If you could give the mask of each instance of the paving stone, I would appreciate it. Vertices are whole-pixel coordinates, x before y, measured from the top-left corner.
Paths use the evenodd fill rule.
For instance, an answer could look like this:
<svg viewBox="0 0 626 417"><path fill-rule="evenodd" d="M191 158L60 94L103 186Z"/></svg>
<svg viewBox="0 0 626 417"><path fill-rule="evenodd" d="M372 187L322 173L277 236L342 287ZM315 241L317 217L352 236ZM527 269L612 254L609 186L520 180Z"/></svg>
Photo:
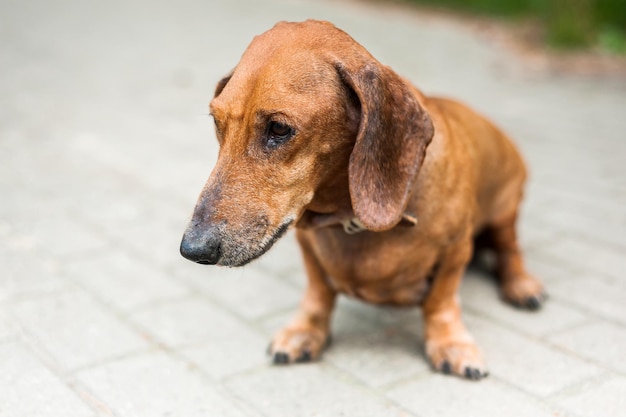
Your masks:
<svg viewBox="0 0 626 417"><path fill-rule="evenodd" d="M553 259L545 259L541 252L543 245L541 246L532 248L532 250L526 252L525 257L525 265L528 271L539 279L546 286L546 290L549 296L551 285L550 283L570 280L577 276L576 267Z"/></svg>
<svg viewBox="0 0 626 417"><path fill-rule="evenodd" d="M147 199L137 204L143 204L140 210L142 219L151 219L147 221L138 221L131 218L124 220L119 220L114 227L104 227L102 232L117 242L121 242L125 247L137 253L150 260L155 266L164 267L180 265L184 260L179 253L179 249L187 218L189 214L176 204L173 204L168 196L159 196L154 198ZM97 224L93 227L103 227Z"/></svg>
<svg viewBox="0 0 626 417"><path fill-rule="evenodd" d="M23 296L38 294L43 294L61 290L68 287L68 283L61 274L61 264L56 258L44 255L37 257L34 254L15 251L8 249L6 250L0 250L0 261L2 264L2 273L0 276L0 301L5 301Z"/></svg>
<svg viewBox="0 0 626 417"><path fill-rule="evenodd" d="M338 308L347 310L357 317L361 320L351 322L346 320L349 325L343 325L343 320L337 320L338 325L342 326L349 331L357 322L367 326L384 327L404 327L413 331L418 336L422 335L422 319L421 310L418 306L410 307L401 307L373 305L351 297L343 296L338 297Z"/></svg>
<svg viewBox="0 0 626 417"><path fill-rule="evenodd" d="M216 379L222 379L267 364L271 362L266 350L270 340L269 335L265 336L246 331L232 333L227 337L222 337L195 345L189 348L181 349L180 354L196 365L208 375Z"/></svg>
<svg viewBox="0 0 626 417"><path fill-rule="evenodd" d="M548 258L551 257L564 263L568 263L579 268L579 275L587 275L590 273L600 273L608 277L619 279L623 277L626 272L626 257L623 256L623 252L614 249L610 247L602 247L601 251L595 242L585 240L579 237L569 236L564 236L551 244L542 247L541 256Z"/></svg>
<svg viewBox="0 0 626 417"><path fill-rule="evenodd" d="M622 417L626 416L626 397L624 394L626 391L626 379L622 376L616 376L604 381L589 383L576 392L558 399L556 403L575 416L586 417Z"/></svg>
<svg viewBox="0 0 626 417"><path fill-rule="evenodd" d="M178 277L191 283L214 299L234 310L245 319L255 319L290 307L295 309L301 299L301 292L288 283L275 277L275 273L268 272L255 265L238 268L216 267L204 267L187 262L184 267L177 270Z"/></svg>
<svg viewBox="0 0 626 417"><path fill-rule="evenodd" d="M455 377L436 374L432 374L396 388L388 392L388 397L417 415L421 417L452 417L461 416L472 417L499 416L522 417L553 417L557 413L527 396L520 393L516 390L503 385L491 377L479 382L465 380Z"/></svg>
<svg viewBox="0 0 626 417"><path fill-rule="evenodd" d="M229 339L236 340L242 334L247 333L252 337L256 332L234 316L213 305L209 301L199 298L184 298L177 301L160 303L133 313L129 318L159 341L170 347L179 347L201 342L226 343L225 348L229 343ZM265 343L257 348L262 352L266 347Z"/></svg>
<svg viewBox="0 0 626 417"><path fill-rule="evenodd" d="M357 378L365 385L373 387L381 387L431 370L423 349L423 342L418 334L405 327L379 326L375 329L355 330L356 325L348 329L344 326L334 326L333 343L325 354L323 360L331 363ZM362 318L354 318L353 321L362 321Z"/></svg>
<svg viewBox="0 0 626 417"><path fill-rule="evenodd" d="M532 216L532 213L523 213L519 222L518 220L517 230L521 247L525 250L531 249L537 245L547 242L550 242L558 238L562 232L561 228L555 227L552 223L542 220L540 217L536 218Z"/></svg>
<svg viewBox="0 0 626 417"><path fill-rule="evenodd" d="M293 283L303 288L306 283L306 276L303 272L303 261L299 245L295 236L294 230L288 232L262 257L254 262L252 265L266 270L272 273L288 279Z"/></svg>
<svg viewBox="0 0 626 417"><path fill-rule="evenodd" d="M72 417L93 417L97 414L88 406L60 379L46 367L23 345L16 343L0 343L0 397L0 414L4 417L53 417L57 416Z"/></svg>
<svg viewBox="0 0 626 417"><path fill-rule="evenodd" d="M14 219L12 225L20 239L33 241L35 246L43 253L58 257L76 256L102 249L108 245L107 239L94 230L73 217L59 213L51 213L47 216L40 216L30 209L25 211L19 219Z"/></svg>
<svg viewBox="0 0 626 417"><path fill-rule="evenodd" d="M68 146L74 154L91 162L90 169L80 169L89 179L88 183L84 180L73 185L71 192L72 198L80 198L80 203L72 207L72 212L91 225L105 234L115 236L128 235L128 228L134 224L142 223L158 211L166 211L172 202L163 205L162 200L155 197L155 193L141 183L138 178L130 177L97 162L98 153L92 152L87 154L74 149L77 143L83 144L90 141L80 136L69 143ZM159 230L162 225L154 222L155 229ZM135 239L142 240L143 236L137 235Z"/></svg>
<svg viewBox="0 0 626 417"><path fill-rule="evenodd" d="M45 253L42 249L41 244L36 237L23 233L17 229L12 219L4 219L0 218L0 263L2 267L2 274L0 274L0 301L27 294L42 293L58 290L68 285L61 275L61 262L55 257Z"/></svg>
<svg viewBox="0 0 626 417"><path fill-rule="evenodd" d="M69 0L50 2L0 2L0 67L0 343L23 341L68 379L79 371L80 381L70 387L20 347L0 351L0 359L10 357L15 377L31 378L29 369L36 369L36 395L17 389L0 376L0 414L4 417L79 415L84 408L74 391L101 416L230 415L246 400L245 415L392 415L565 416L610 415L622 409L624 325L623 292L625 236L626 172L624 168L626 84L622 78L555 76L534 67L504 46L446 18L395 6L344 2L266 0L261 8L252 0L159 2L113 1L90 4ZM427 93L458 98L485 113L513 137L529 163L530 177L519 229L529 270L540 278L553 296L538 314L524 314L499 302L494 285L469 273L461 292L467 323L485 351L493 376L478 384L433 374L423 356L420 310L372 307L349 299L340 299L333 322L334 343L319 365L283 368L270 367L263 353L273 332L290 320L307 282L294 232L288 233L270 252L246 268L212 275L219 268L197 267L179 256L178 246L197 196L217 159L218 147L206 107L217 81L233 67L252 38L281 19L319 18L331 20ZM6 408L3 394L35 399ZM153 351L161 344L169 353Z"/></svg>
<svg viewBox="0 0 626 417"><path fill-rule="evenodd" d="M481 272L469 271L463 279L461 290L461 297L463 308L490 318L512 329L516 329L525 333L537 336L545 335L583 323L589 320L585 312L564 305L557 300L550 297L539 311L529 311L513 307L500 298L495 280ZM547 292L552 295L556 284L549 284ZM574 282L567 282L568 287L577 284Z"/></svg>
<svg viewBox="0 0 626 417"><path fill-rule="evenodd" d="M161 268L148 264L143 260L116 249L100 254L86 256L68 263L65 272L71 276L76 283L88 288L95 295L104 299L106 303L120 310L129 310L162 299L178 298L188 293L187 289L182 285L178 283Z"/></svg>
<svg viewBox="0 0 626 417"><path fill-rule="evenodd" d="M330 363L352 375L365 385L376 388L391 384L397 381L430 370L423 351L422 322L418 309L398 309L377 307L343 297L340 297L333 314L331 326L332 343L323 354L321 361ZM293 310L264 320L262 324L265 329L269 341L273 335L289 323L297 311Z"/></svg>
<svg viewBox="0 0 626 417"><path fill-rule="evenodd" d="M2 310L0 310L0 342L6 339L8 339L14 335L16 331L14 327L14 323L10 320Z"/></svg>
<svg viewBox="0 0 626 417"><path fill-rule="evenodd" d="M520 388L537 397L546 397L568 386L596 376L603 371L599 368L590 364L574 356L549 347L537 341L523 337L511 331L494 326L489 321L466 314L466 321L468 328L475 338L484 355L491 375L498 379Z"/></svg>
<svg viewBox="0 0 626 417"><path fill-rule="evenodd" d="M575 232L585 240L591 240L605 245L616 246L623 250L626 248L626 240L621 233L622 228L624 223L623 219L615 220L617 208L606 209L601 207L589 207L588 203L575 203L580 205L579 207L571 208L573 204L566 200L556 199L551 210L545 211L540 215L544 222L550 223L554 227L571 232ZM607 192L603 199L612 202L616 201L615 195L621 194L618 192ZM587 196L589 200L603 198L590 195L586 189L584 192L579 191L578 194ZM557 190L561 187L553 187Z"/></svg>
<svg viewBox="0 0 626 417"><path fill-rule="evenodd" d="M626 358L624 355L624 348L626 345L626 333L622 327L611 323L600 321L588 324L554 335L548 339L565 350L575 353L584 358L592 360L603 365L608 369L616 370L618 372L626 373Z"/></svg>
<svg viewBox="0 0 626 417"><path fill-rule="evenodd" d="M109 363L105 365L83 371L78 374L78 379L87 386L92 393L111 408L116 416L129 417L179 416L192 417L220 416L229 417L248 416L231 396L206 381L196 372L184 363L171 358L160 352L153 352Z"/></svg>
<svg viewBox="0 0 626 417"><path fill-rule="evenodd" d="M612 279L602 276L594 276L591 274L568 281L564 281L553 283L550 287L550 292L556 300L559 300L579 306L585 310L595 313L612 320L626 324L626 286L623 277L619 279Z"/></svg>
<svg viewBox="0 0 626 417"><path fill-rule="evenodd" d="M226 385L234 393L248 402L263 415L270 415L331 417L344 415L406 417L406 412L372 392L339 378L324 366L323 365L269 366L253 374L232 378Z"/></svg>
<svg viewBox="0 0 626 417"><path fill-rule="evenodd" d="M422 321L420 310L416 308L399 308L376 306L340 295L337 299L337 303L332 315L331 329L335 345L345 339L351 339L357 335L371 335L381 331L393 333L400 332L413 334L416 341L420 341L423 333L422 328ZM268 334L272 334L287 325L296 313L298 309L293 309L269 317L261 321L261 325Z"/></svg>
<svg viewBox="0 0 626 417"><path fill-rule="evenodd" d="M113 314L101 307L88 295L78 290L73 290L47 296L35 297L21 301L12 306L13 314L27 331L32 334L40 345L53 356L63 369L70 370L129 353L147 349L147 342L131 330L129 326L119 320Z"/></svg>

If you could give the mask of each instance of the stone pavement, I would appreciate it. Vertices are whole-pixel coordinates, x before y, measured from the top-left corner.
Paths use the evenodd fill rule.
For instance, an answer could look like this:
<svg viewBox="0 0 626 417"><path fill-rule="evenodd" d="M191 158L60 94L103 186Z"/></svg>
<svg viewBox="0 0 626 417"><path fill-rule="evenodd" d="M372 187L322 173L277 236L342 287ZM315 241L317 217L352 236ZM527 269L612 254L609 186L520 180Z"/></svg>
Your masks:
<svg viewBox="0 0 626 417"><path fill-rule="evenodd" d="M626 81L617 79L586 79L529 72L515 56L454 23L400 10L348 2L290 0L72 1L5 0L0 5L0 417L314 416L513 416L626 417ZM411 79L425 91L459 97L490 116L516 138L533 171L520 229L530 268L546 282L551 299L539 313L520 312L499 301L491 279L470 270L461 290L466 322L486 354L492 376L478 384L432 373L423 357L419 311L371 307L343 298L335 314L333 346L319 363L289 367L272 367L263 353L271 336L292 314L302 292L304 277L293 235L288 235L266 257L240 270L196 266L178 256L179 241L196 198L216 158L217 147L206 108L216 81L233 67L251 38L282 19L301 20L310 17L332 20L366 46L375 56Z"/></svg>

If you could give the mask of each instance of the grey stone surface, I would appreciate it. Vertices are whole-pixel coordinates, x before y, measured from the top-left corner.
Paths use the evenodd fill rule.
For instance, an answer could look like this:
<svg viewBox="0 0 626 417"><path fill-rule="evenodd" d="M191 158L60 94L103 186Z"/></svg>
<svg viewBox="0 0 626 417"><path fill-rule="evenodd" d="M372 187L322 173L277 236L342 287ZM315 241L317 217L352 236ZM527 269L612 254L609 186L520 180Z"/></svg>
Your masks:
<svg viewBox="0 0 626 417"><path fill-rule="evenodd" d="M85 404L72 389L32 354L27 347L18 343L0 343L0 383L2 387L0 391L0 415L8 417L36 416L96 417L96 412Z"/></svg>
<svg viewBox="0 0 626 417"><path fill-rule="evenodd" d="M244 331L240 331L227 338L222 337L196 344L191 347L179 350L181 355L204 371L208 375L214 379L221 380L236 374L267 365L268 357L265 348L268 344L268 336Z"/></svg>
<svg viewBox="0 0 626 417"><path fill-rule="evenodd" d="M485 380L478 384L468 384L460 379L437 375L429 375L410 382L388 392L389 397L405 407L417 416L430 417L449 417L464 416L468 417L497 416L525 417L529 416L544 417L555 415L551 409L509 387L500 383L493 378Z"/></svg>
<svg viewBox="0 0 626 417"><path fill-rule="evenodd" d="M175 281L161 268L154 265L150 265L123 251L112 249L104 253L84 257L67 263L66 274L74 279L75 283L87 288L100 297L108 304L122 311L128 311L160 300L176 298L186 295L189 291L184 285Z"/></svg>
<svg viewBox="0 0 626 417"><path fill-rule="evenodd" d="M192 417L209 416L239 417L250 416L234 399L209 382L183 362L176 360L163 353L153 352L144 355L112 362L100 367L80 372L77 377L93 392L97 393L100 399L110 406L115 415L133 417L144 417L179 415Z"/></svg>
<svg viewBox="0 0 626 417"><path fill-rule="evenodd" d="M299 301L301 292L288 283L276 276L276 274L265 270L254 264L241 268L225 268L217 267L210 271L192 263L178 270L178 276L203 292L209 297L218 301L222 304L237 310L238 314L247 319L256 319L287 308L295 309Z"/></svg>
<svg viewBox="0 0 626 417"><path fill-rule="evenodd" d="M224 340L238 333L249 331L246 325L232 315L201 298L185 298L175 301L162 303L137 311L131 316L131 320L151 334L160 342L170 347L176 347L214 339Z"/></svg>
<svg viewBox="0 0 626 417"><path fill-rule="evenodd" d="M550 288L550 292L556 300L569 303L604 317L621 323L626 325L626 287L626 283L623 277L617 278L609 278L591 273L572 280L565 280L561 282L554 283Z"/></svg>
<svg viewBox="0 0 626 417"><path fill-rule="evenodd" d="M577 390L564 396L557 401L569 412L574 416L597 417L603 417L607 416L622 417L626 416L626 399L624 387L626 380L623 376L617 376L601 381L594 381L594 383L585 384Z"/></svg>
<svg viewBox="0 0 626 417"><path fill-rule="evenodd" d="M240 397L248 399L259 412L265 415L274 415L278 413L288 416L317 417L329 417L347 415L371 417L384 415L398 417L405 415L403 410L385 399L381 394L365 389L322 365L309 365L285 368L277 367L267 367L257 372L229 381L227 386Z"/></svg>
<svg viewBox="0 0 626 417"><path fill-rule="evenodd" d="M555 286L561 284L562 287L571 287L572 283L567 281L555 283L547 283L550 296L550 300L537 314L522 310L513 308L501 299L498 294L497 285L494 278L470 270L463 281L461 291L461 298L465 309L497 322L504 326L514 328L529 335L537 336L548 335L556 331L567 329L579 324L589 321L588 315L575 308L563 304L556 296L552 297Z"/></svg>
<svg viewBox="0 0 626 417"><path fill-rule="evenodd" d="M500 329L483 319L477 319L467 314L467 324L484 352L491 374L495 378L506 382L540 398L554 394L567 387L597 376L603 372L602 368L591 365L573 355L568 355L558 350L544 345L530 338L522 337L507 329Z"/></svg>
<svg viewBox="0 0 626 417"><path fill-rule="evenodd" d="M278 0L183 0L176 2L138 0L101 2L13 0L0 3L0 313L0 417L115 416L370 416L624 416L626 327L624 306L626 261L626 141L626 79L577 77L534 70L508 49L460 23L400 7L351 1ZM230 270L193 265L178 255L180 237L218 152L207 107L216 82L234 66L250 40L279 20L329 19L348 32L379 58L427 92L459 98L492 118L515 139L528 162L531 174L520 222L520 234L529 269L545 282L551 298L543 311L525 314L499 301L494 281L481 270L469 270L461 291L467 325L484 350L492 376L479 384L433 374L424 356L420 311L368 306L350 299L340 299L333 322L333 344L320 363L294 367L272 367L264 353L273 333L291 318L306 282L294 233L286 235L269 253L246 268Z"/></svg>
<svg viewBox="0 0 626 417"><path fill-rule="evenodd" d="M146 349L148 345L141 334L134 331L118 317L101 306L89 295L79 290L71 290L47 296L35 297L21 300L11 306L12 313L24 330L33 337L41 348L50 353L62 369L70 370L92 364L126 354Z"/></svg>
<svg viewBox="0 0 626 417"><path fill-rule="evenodd" d="M560 333L553 335L549 339L563 349L577 354L584 358L591 360L603 365L607 369L616 371L623 374L626 373L626 358L624 355L624 350L626 346L626 332L623 331L622 327L609 322L605 322L597 321Z"/></svg>

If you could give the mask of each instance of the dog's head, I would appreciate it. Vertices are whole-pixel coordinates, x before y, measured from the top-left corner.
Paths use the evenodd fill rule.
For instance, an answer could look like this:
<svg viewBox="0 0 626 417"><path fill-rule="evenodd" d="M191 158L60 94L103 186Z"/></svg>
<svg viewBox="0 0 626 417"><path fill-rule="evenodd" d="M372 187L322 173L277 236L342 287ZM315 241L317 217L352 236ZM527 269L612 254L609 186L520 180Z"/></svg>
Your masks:
<svg viewBox="0 0 626 417"><path fill-rule="evenodd" d="M307 210L329 213L339 208L343 197L364 226L373 231L388 230L400 221L413 182L433 133L432 123L407 86L393 71L383 66L348 35L326 22L307 21L302 23L281 23L253 40L233 72L218 83L210 108L215 124L220 150L217 163L200 196L181 244L181 255L198 263L234 266L243 265L261 255Z"/></svg>

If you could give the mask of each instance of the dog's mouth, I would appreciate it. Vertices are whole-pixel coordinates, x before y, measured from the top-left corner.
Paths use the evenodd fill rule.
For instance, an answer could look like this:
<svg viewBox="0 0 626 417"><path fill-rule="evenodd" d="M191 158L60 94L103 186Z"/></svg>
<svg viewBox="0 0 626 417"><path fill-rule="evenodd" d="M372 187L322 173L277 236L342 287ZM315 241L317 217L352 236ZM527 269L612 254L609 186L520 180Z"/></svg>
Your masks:
<svg viewBox="0 0 626 417"><path fill-rule="evenodd" d="M281 224L271 233L266 235L256 242L254 238L250 236L256 233L238 233L234 236L224 237L222 242L223 248L223 253L217 264L221 266L236 267L243 266L262 256L286 233L295 220L289 218Z"/></svg>

